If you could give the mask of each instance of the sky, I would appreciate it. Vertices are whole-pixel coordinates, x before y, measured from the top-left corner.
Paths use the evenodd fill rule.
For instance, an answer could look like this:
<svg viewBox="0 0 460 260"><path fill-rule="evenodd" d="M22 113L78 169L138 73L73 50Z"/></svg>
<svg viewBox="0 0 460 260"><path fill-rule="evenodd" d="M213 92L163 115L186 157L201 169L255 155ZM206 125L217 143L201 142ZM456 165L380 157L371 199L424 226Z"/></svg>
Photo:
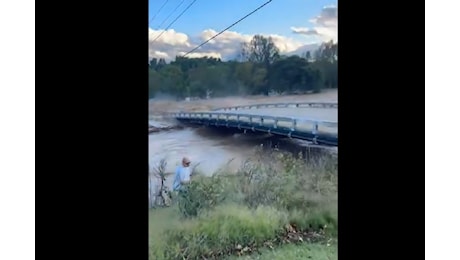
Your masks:
<svg viewBox="0 0 460 260"><path fill-rule="evenodd" d="M250 41L255 34L270 36L282 54L301 54L309 50L315 50L322 42L332 40L337 42L337 19L338 13L337 0L272 0L272 1L228 30L187 56L192 57L201 57L205 56L216 57L226 60L235 58L240 52L242 43ZM252 11L268 0L196 0L191 7L166 30L168 26L195 0L149 0L149 60L153 58L164 58L168 61L172 60L178 55L183 55Z"/></svg>

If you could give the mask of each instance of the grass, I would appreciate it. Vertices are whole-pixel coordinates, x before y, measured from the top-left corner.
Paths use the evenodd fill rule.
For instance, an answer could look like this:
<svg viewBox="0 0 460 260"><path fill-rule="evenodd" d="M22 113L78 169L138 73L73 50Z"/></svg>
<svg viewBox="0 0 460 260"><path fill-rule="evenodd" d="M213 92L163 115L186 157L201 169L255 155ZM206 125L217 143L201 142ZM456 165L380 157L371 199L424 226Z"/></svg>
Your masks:
<svg viewBox="0 0 460 260"><path fill-rule="evenodd" d="M283 224L286 223L286 214L269 207L260 207L253 210L241 205L225 205L217 207L213 210L201 215L197 218L184 221L172 229L166 230L164 238L165 245L162 252L158 252L157 256L166 259L172 259L197 258L201 256L208 258L221 257L232 253L247 246L251 247L262 246L264 242L276 237L282 230Z"/></svg>
<svg viewBox="0 0 460 260"><path fill-rule="evenodd" d="M170 228L180 224L180 214L178 208L173 206L173 207L162 208L156 209L149 209L149 245L157 245L162 243L163 241L162 235L164 231Z"/></svg>
<svg viewBox="0 0 460 260"><path fill-rule="evenodd" d="M283 259L303 259L293 257L304 257L313 256L317 259L336 259L331 257L337 252L334 246L318 243L303 243L294 247L290 245L278 245L273 239L284 235L284 227L288 224L300 219L308 221L308 217L300 218L298 214L294 214L294 218L287 213L279 211L271 207L262 206L256 209L250 209L241 205L227 204L218 207L193 219L183 219L178 209L173 207L151 210L149 216L149 231L150 259L193 259L199 256L204 256L208 259L219 259L233 255L247 254L260 248L261 255L254 253L242 259L275 259L287 254L288 258ZM274 246L276 250L263 249ZM317 221L316 217L312 220Z"/></svg>
<svg viewBox="0 0 460 260"><path fill-rule="evenodd" d="M168 208L154 209L149 212L149 259L221 259L237 255L245 255L246 259L306 259L310 256L314 259L336 259L336 247L326 245L336 240L337 230L337 180L335 162L324 161L314 164L308 164L291 156L272 154L254 158L247 162L237 173L229 174L224 170L211 177L197 176L189 187L189 192L186 201L188 207L179 208L176 204Z"/></svg>
<svg viewBox="0 0 460 260"><path fill-rule="evenodd" d="M314 243L310 244L305 243L294 245L295 244L284 245L274 249L264 249L260 251L260 254L256 254L241 256L232 256L226 259L231 260L237 260L239 259L244 260L248 259L261 260L302 260L306 259L321 260L331 260L338 259L338 252L336 244L330 245Z"/></svg>

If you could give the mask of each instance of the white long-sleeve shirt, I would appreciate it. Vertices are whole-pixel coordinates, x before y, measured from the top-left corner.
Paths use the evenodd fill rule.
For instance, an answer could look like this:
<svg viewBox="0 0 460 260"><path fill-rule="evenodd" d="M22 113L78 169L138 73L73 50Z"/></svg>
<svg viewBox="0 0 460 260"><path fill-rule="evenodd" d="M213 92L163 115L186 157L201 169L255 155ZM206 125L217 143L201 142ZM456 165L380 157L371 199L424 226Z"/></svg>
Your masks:
<svg viewBox="0 0 460 260"><path fill-rule="evenodd" d="M188 181L190 181L191 171L190 172L190 167L185 167L181 165L182 166L178 166L176 170L175 177L173 184L173 190L177 191L178 190L182 187L181 182Z"/></svg>

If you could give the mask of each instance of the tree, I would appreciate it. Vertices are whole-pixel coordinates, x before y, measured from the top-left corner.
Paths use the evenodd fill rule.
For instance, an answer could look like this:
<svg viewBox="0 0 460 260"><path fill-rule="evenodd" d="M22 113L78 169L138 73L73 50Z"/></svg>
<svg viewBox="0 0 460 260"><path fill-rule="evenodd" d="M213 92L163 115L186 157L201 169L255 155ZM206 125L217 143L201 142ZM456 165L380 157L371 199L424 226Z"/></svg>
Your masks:
<svg viewBox="0 0 460 260"><path fill-rule="evenodd" d="M154 58L149 62L149 68L152 69L156 69L157 65L157 60L158 59Z"/></svg>
<svg viewBox="0 0 460 260"><path fill-rule="evenodd" d="M271 37L266 38L261 35L255 35L249 43L243 44L242 52L242 56L244 60L263 65L266 69L274 62L280 57L279 50L275 45Z"/></svg>
<svg viewBox="0 0 460 260"><path fill-rule="evenodd" d="M338 47L337 43L333 43L332 40L330 41L322 44L315 54L315 58L317 61L321 60L326 61L330 63L337 61L338 57Z"/></svg>
<svg viewBox="0 0 460 260"><path fill-rule="evenodd" d="M329 42L322 44L317 51L304 53L302 57L285 55L281 56L272 39L257 35L249 42L244 44L241 53L244 57L244 61L223 61L219 59L210 57L192 58L176 57L176 59L168 64L164 59L153 58L149 63L149 96L153 97L157 93L167 94L182 98L190 96L203 98L212 92L212 96L267 94L272 90L286 93L299 91L303 92L318 91L322 88L337 88L338 43Z"/></svg>
<svg viewBox="0 0 460 260"><path fill-rule="evenodd" d="M161 76L161 82L160 91L164 93L170 93L180 98L184 98L189 93L186 93L186 85L184 79L183 74L179 66L173 65L164 65L166 66L159 71Z"/></svg>
<svg viewBox="0 0 460 260"><path fill-rule="evenodd" d="M164 58L160 58L157 64L156 69L156 70L160 70L161 69L167 65L165 60Z"/></svg>
<svg viewBox="0 0 460 260"><path fill-rule="evenodd" d="M258 68L254 71L252 81L251 87L252 85L251 93L254 94L263 94L268 95L267 80L267 69L263 68Z"/></svg>
<svg viewBox="0 0 460 260"><path fill-rule="evenodd" d="M244 89L248 89L252 84L253 66L254 68L253 63L249 62L241 62L236 66L234 76L236 80L239 85L244 87Z"/></svg>
<svg viewBox="0 0 460 260"><path fill-rule="evenodd" d="M305 57L308 63L309 62L312 60L311 53L310 51L307 51L305 55Z"/></svg>
<svg viewBox="0 0 460 260"><path fill-rule="evenodd" d="M270 88L276 91L281 92L292 92L297 90L304 91L310 91L314 90L318 88L320 83L320 74L318 70L311 67L305 58L303 58L296 56L290 56L290 57L276 61L272 66L270 72L269 80L269 84Z"/></svg>
<svg viewBox="0 0 460 260"><path fill-rule="evenodd" d="M320 71L322 80L323 82L323 86L327 88L337 88L338 84L337 76L338 70L338 43L334 43L330 40L329 42L323 43L320 47L315 53L315 58L314 67Z"/></svg>
<svg viewBox="0 0 460 260"><path fill-rule="evenodd" d="M160 91L161 81L160 74L156 71L153 69L149 70L148 88L149 98L152 98L156 96L154 95Z"/></svg>

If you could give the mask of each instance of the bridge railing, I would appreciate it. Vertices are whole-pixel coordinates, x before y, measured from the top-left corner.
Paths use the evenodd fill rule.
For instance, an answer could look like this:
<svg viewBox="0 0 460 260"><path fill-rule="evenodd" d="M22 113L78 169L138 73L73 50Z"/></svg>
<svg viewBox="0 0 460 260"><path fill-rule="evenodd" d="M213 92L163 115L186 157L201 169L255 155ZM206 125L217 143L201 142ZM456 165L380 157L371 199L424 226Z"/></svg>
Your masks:
<svg viewBox="0 0 460 260"><path fill-rule="evenodd" d="M245 105L229 107L224 107L213 109L212 111L226 111L237 110L248 109L269 108L282 108L293 107L300 108L298 107L320 108L338 108L338 103L334 102L289 102L285 103L269 103L261 104Z"/></svg>
<svg viewBox="0 0 460 260"><path fill-rule="evenodd" d="M234 113L201 112L181 112L179 113L174 113L171 115L177 119L196 119L209 121L214 120L221 120L221 121L237 123L239 125L243 124L255 127L260 126L264 126L273 129L283 128L291 131L310 132L314 134L326 133L328 134L337 135L338 123L330 121L308 119L306 118L290 117L274 116Z"/></svg>

